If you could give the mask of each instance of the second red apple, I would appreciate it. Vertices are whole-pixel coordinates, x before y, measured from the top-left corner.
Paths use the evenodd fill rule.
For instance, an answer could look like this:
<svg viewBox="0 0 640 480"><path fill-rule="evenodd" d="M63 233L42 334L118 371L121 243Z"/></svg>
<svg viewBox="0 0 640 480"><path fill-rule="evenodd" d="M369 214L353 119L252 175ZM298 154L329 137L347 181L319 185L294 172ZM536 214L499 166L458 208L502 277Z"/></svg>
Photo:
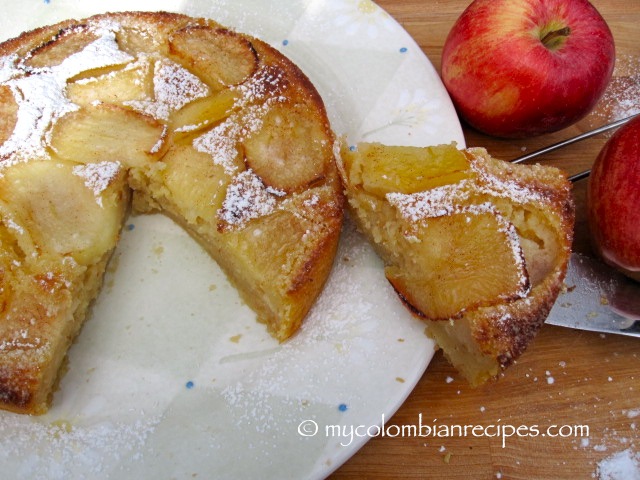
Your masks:
<svg viewBox="0 0 640 480"><path fill-rule="evenodd" d="M617 131L607 142L599 154L593 166L588 185L588 220L594 248L604 261L618 269L628 276L640 282L640 117L636 117Z"/></svg>

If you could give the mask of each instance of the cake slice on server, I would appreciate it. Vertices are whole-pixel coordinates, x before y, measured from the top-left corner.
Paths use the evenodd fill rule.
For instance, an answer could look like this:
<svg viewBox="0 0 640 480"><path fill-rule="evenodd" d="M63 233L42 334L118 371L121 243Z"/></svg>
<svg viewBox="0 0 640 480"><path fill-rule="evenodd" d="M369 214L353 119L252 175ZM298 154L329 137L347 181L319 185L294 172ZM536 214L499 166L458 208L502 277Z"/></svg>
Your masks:
<svg viewBox="0 0 640 480"><path fill-rule="evenodd" d="M350 146L342 140L336 153L352 216L385 262L385 275L407 307L426 323L426 331L443 350L444 354L471 384L478 385L497 375L521 354L537 333L561 290L569 259L573 233L574 209L570 184L562 173L554 167L515 165L492 158L481 148L459 150L454 144L420 148L364 143Z"/></svg>

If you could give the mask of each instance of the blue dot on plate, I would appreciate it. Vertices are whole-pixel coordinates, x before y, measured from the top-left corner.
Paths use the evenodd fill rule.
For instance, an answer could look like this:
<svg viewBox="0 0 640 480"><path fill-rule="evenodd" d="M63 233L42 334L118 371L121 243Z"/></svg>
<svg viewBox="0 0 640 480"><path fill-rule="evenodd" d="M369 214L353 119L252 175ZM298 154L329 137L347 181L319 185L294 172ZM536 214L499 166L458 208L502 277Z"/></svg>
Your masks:
<svg viewBox="0 0 640 480"><path fill-rule="evenodd" d="M289 44L289 40L288 39L284 39L282 43L285 47L286 46Z"/></svg>
<svg viewBox="0 0 640 480"><path fill-rule="evenodd" d="M346 404L343 403L339 405L338 408L339 411L343 412L347 411L348 407Z"/></svg>
<svg viewBox="0 0 640 480"><path fill-rule="evenodd" d="M194 386L194 382L192 381L187 381L185 385L187 389L192 389Z"/></svg>
<svg viewBox="0 0 640 480"><path fill-rule="evenodd" d="M400 53L406 53L408 51L407 47L403 47L399 49Z"/></svg>
<svg viewBox="0 0 640 480"><path fill-rule="evenodd" d="M134 230L135 226L134 224L129 224L126 226L126 230L129 231L130 231Z"/></svg>

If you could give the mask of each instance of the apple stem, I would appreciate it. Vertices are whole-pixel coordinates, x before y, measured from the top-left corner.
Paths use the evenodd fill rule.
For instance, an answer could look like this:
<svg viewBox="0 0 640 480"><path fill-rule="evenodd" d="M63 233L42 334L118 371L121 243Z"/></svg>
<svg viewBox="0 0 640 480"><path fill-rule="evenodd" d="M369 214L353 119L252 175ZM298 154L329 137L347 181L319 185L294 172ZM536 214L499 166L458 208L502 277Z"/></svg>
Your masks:
<svg viewBox="0 0 640 480"><path fill-rule="evenodd" d="M546 47L552 49L557 48L562 41L569 35L571 31L570 27L567 26L556 30L548 31L541 40L541 41Z"/></svg>

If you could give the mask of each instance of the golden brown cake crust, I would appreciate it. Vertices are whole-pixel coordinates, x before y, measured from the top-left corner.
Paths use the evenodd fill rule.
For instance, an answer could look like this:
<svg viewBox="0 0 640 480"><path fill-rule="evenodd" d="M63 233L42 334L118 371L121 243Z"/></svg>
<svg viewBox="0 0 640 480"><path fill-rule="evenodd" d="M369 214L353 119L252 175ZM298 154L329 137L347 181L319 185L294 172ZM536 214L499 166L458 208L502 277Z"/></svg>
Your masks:
<svg viewBox="0 0 640 480"><path fill-rule="evenodd" d="M281 53L264 42L225 27L212 20L165 12L122 12L69 20L30 31L0 44L0 266L0 283L4 286L0 315L0 408L35 415L46 411L67 350L80 328L92 299L97 295L109 257L118 240L119 229L130 205L135 213L162 212L183 226L216 260L274 338L282 342L295 333L323 287L333 263L342 223L343 193L333 155L334 138L320 95L305 74ZM31 195L16 186L32 183L40 185L41 195ZM29 134L24 128L24 116L35 125ZM47 180L56 177L59 189ZM54 286L49 277L61 279Z"/></svg>

